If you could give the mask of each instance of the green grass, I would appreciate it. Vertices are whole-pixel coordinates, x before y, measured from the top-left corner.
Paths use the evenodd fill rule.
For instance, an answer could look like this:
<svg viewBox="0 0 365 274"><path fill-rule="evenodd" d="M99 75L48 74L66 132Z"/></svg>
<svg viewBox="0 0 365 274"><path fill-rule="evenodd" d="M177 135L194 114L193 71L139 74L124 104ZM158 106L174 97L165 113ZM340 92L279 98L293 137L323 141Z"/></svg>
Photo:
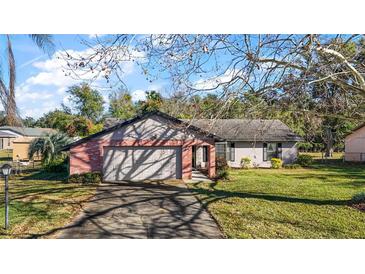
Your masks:
<svg viewBox="0 0 365 274"><path fill-rule="evenodd" d="M302 152L299 154L305 154L310 155L315 159L323 159L324 157L324 153L318 152ZM332 158L330 159L342 159L343 155L345 154L341 152L334 152Z"/></svg>
<svg viewBox="0 0 365 274"><path fill-rule="evenodd" d="M287 169L275 170L269 169L231 170L231 181L220 181L216 183L199 183L190 185L191 188L206 206L218 222L227 238L365 238L365 213L349 207L348 202L354 194L364 191L365 187L365 166L345 164L339 160L335 160L330 163L324 164L319 163L309 169L297 169L291 170Z"/></svg>
<svg viewBox="0 0 365 274"><path fill-rule="evenodd" d="M9 183L10 193L10 229L6 231L3 229L4 225L4 187L3 178L0 179L0 238L27 238L50 237L54 236L53 232L69 223L72 219L80 210L83 203L95 193L95 186L84 186L77 184L67 184L62 182L64 175L48 173L36 171L24 176L15 177L11 179Z"/></svg>
<svg viewBox="0 0 365 274"><path fill-rule="evenodd" d="M12 161L12 150L8 149L3 149L1 150L0 151L0 162L11 161Z"/></svg>

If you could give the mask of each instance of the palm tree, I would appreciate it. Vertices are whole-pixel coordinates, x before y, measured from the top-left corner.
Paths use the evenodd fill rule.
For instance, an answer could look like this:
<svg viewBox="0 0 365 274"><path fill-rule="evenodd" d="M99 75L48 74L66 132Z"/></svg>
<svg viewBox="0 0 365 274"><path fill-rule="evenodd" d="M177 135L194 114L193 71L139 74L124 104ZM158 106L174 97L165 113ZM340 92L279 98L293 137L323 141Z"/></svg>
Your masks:
<svg viewBox="0 0 365 274"><path fill-rule="evenodd" d="M7 53L9 76L8 86L6 86L4 81L0 76L0 99L6 113L6 123L11 126L20 125L19 114L18 116L17 109L15 99L15 91L16 73L15 60L12 48L11 40L9 35L6 35L7 45ZM52 35L44 34L30 34L29 36L36 44L40 48L46 52L50 53L53 52L54 46L53 39Z"/></svg>
<svg viewBox="0 0 365 274"><path fill-rule="evenodd" d="M42 164L48 164L59 156L60 156L62 147L71 143L72 139L67 136L65 133L50 133L44 136L34 139L30 144L28 152L29 159L33 158L34 155L38 153L38 154L42 155Z"/></svg>

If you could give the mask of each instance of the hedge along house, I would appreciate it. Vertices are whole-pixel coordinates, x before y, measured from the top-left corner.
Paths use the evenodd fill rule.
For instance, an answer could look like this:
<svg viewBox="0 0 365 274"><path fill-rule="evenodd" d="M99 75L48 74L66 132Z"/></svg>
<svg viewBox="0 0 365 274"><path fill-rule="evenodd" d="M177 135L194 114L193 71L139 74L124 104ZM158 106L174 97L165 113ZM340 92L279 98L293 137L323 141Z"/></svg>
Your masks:
<svg viewBox="0 0 365 274"><path fill-rule="evenodd" d="M193 152L203 148L206 153L206 169L209 177L214 177L216 172L215 161L215 143L224 140L218 136L163 113L155 111L133 118L77 141L64 148L69 151L70 165L70 175L89 172L102 172L104 181L110 182L127 180L134 181L168 179L191 179L193 166Z"/></svg>
<svg viewBox="0 0 365 274"><path fill-rule="evenodd" d="M297 150L296 143L303 140L287 126L279 120L263 120L233 119L218 119L214 120L206 119L197 120L192 120L191 124L219 136L225 140L225 142L216 142L216 156L221 157L226 159L229 166L234 167L241 167L241 158L246 157L250 158L253 166L260 167L271 167L271 158L278 158L282 159L284 164L291 164L297 157ZM198 168L204 168L206 159L205 152L201 147L197 152L194 165Z"/></svg>

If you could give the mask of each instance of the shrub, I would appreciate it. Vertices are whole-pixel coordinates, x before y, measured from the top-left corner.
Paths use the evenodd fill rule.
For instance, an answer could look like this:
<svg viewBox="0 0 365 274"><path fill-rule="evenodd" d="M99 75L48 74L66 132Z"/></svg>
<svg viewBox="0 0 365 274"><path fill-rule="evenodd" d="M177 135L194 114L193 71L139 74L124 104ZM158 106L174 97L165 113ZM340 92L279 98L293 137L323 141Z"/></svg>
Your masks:
<svg viewBox="0 0 365 274"><path fill-rule="evenodd" d="M271 167L274 169L278 169L282 167L283 163L281 159L277 158L272 158L271 161Z"/></svg>
<svg viewBox="0 0 365 274"><path fill-rule="evenodd" d="M67 182L70 183L90 184L100 184L102 181L102 177L100 173L98 172L87 172L89 173L75 174L74 174L68 177Z"/></svg>
<svg viewBox="0 0 365 274"><path fill-rule="evenodd" d="M297 164L304 167L307 167L313 164L313 157L311 155L305 154L300 154L297 158L295 162Z"/></svg>
<svg viewBox="0 0 365 274"><path fill-rule="evenodd" d="M218 170L217 173L216 179L229 180L230 175L229 173L229 169L226 169L222 170Z"/></svg>
<svg viewBox="0 0 365 274"><path fill-rule="evenodd" d="M301 168L301 165L297 164L289 164L282 166L287 169L296 169Z"/></svg>
<svg viewBox="0 0 365 274"><path fill-rule="evenodd" d="M221 157L217 157L216 160L216 167L217 171L223 170L227 170L228 169L228 165L226 159L225 159Z"/></svg>
<svg viewBox="0 0 365 274"><path fill-rule="evenodd" d="M68 158L57 158L44 165L43 167L45 171L50 172L58 173L67 172L68 170Z"/></svg>
<svg viewBox="0 0 365 274"><path fill-rule="evenodd" d="M241 166L246 169L250 168L251 166L251 158L247 157L243 157L242 159L241 157Z"/></svg>
<svg viewBox="0 0 365 274"><path fill-rule="evenodd" d="M362 193L358 193L353 196L351 200L352 203L357 204L361 203L365 203L365 192L360 192Z"/></svg>

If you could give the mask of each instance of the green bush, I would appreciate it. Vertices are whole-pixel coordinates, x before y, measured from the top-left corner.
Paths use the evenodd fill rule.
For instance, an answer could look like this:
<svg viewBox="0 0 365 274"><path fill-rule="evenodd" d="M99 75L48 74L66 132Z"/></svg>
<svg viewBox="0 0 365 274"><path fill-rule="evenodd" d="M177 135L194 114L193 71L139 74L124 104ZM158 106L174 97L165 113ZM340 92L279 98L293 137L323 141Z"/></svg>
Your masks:
<svg viewBox="0 0 365 274"><path fill-rule="evenodd" d="M90 184L100 184L102 181L102 177L100 173L98 172L87 172L89 173L75 174L74 174L68 177L67 182L70 183Z"/></svg>
<svg viewBox="0 0 365 274"><path fill-rule="evenodd" d="M245 157L241 158L241 164L242 168L243 168L247 169L252 167L251 164L251 158L249 157Z"/></svg>
<svg viewBox="0 0 365 274"><path fill-rule="evenodd" d="M221 157L217 157L216 160L216 168L218 171L221 170L226 170L228 169L228 165L226 159Z"/></svg>
<svg viewBox="0 0 365 274"><path fill-rule="evenodd" d="M311 155L305 154L300 154L297 158L295 162L297 164L304 167L307 167L313 164L313 157Z"/></svg>
<svg viewBox="0 0 365 274"><path fill-rule="evenodd" d="M271 167L274 169L280 169L283 165L283 163L281 159L277 158L272 158L271 161Z"/></svg>
<svg viewBox="0 0 365 274"><path fill-rule="evenodd" d="M351 202L352 200L352 203L356 204L361 203L365 203L365 192L361 192L361 193L356 194L352 197Z"/></svg>
<svg viewBox="0 0 365 274"><path fill-rule="evenodd" d="M226 170L217 170L217 174L216 179L229 180L230 176L229 169L224 169Z"/></svg>
<svg viewBox="0 0 365 274"><path fill-rule="evenodd" d="M56 158L48 163L43 165L44 170L48 172L57 173L67 172L68 170L68 158Z"/></svg>
<svg viewBox="0 0 365 274"><path fill-rule="evenodd" d="M283 166L284 168L289 169L296 169L301 168L301 165L297 164L287 164Z"/></svg>

